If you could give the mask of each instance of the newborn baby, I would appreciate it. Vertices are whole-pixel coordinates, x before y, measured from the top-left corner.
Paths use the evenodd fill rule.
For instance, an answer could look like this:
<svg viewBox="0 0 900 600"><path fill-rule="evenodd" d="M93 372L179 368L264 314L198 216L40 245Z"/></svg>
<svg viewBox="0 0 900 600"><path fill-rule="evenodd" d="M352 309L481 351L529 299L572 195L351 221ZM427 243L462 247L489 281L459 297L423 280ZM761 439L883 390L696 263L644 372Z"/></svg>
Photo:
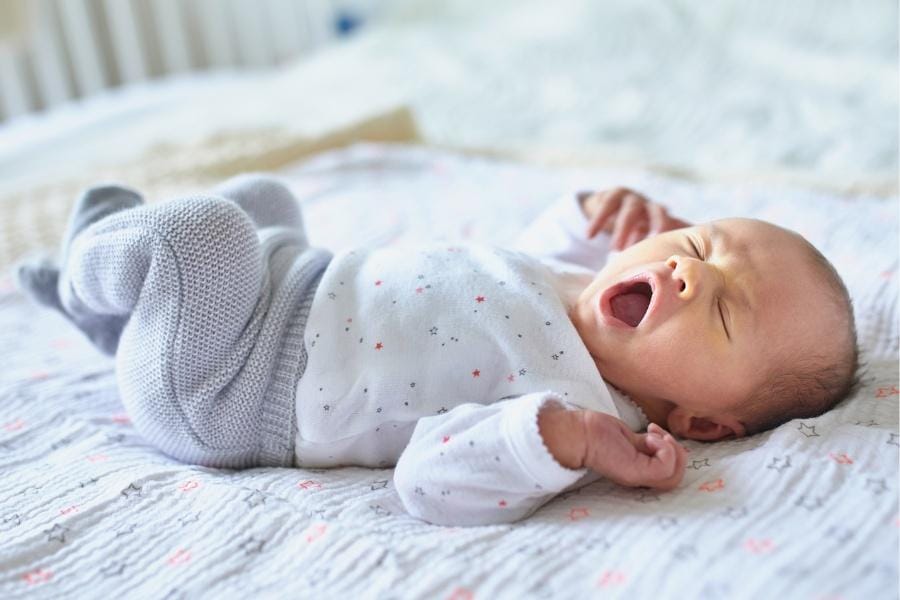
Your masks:
<svg viewBox="0 0 900 600"><path fill-rule="evenodd" d="M515 249L441 243L415 247L359 248L336 255L308 245L298 204L282 182L251 174L230 180L208 194L145 207L136 192L116 186L93 187L74 206L58 261L23 265L18 272L21 287L40 303L59 309L105 353L114 354L120 394L136 428L153 444L179 460L217 467L396 466L394 484L409 513L433 523L463 525L509 522L524 517L562 491L604 477L624 485L673 490L682 480L687 450L671 436L708 441L744 436L827 411L849 393L858 361L853 320L848 293L831 265L801 236L760 220L727 219L691 227L627 188L565 196L526 230Z"/></svg>

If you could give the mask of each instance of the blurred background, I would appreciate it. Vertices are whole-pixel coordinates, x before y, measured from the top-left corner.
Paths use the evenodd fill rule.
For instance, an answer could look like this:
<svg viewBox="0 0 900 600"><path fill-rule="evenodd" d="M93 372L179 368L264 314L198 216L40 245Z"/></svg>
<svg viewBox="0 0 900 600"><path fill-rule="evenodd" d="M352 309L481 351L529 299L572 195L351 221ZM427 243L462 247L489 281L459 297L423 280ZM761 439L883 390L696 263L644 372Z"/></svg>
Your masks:
<svg viewBox="0 0 900 600"><path fill-rule="evenodd" d="M338 130L349 132L342 141L370 138L402 140L566 163L646 165L703 177L766 173L811 185L847 190L896 191L898 120L898 13L896 1L731 0L703 3L686 1L498 0L0 0L0 194L71 175L95 165L134 160L150 150L240 132L256 135L263 131L315 139ZM403 125L394 122L377 134L353 132L354 125L390 111L403 110Z"/></svg>

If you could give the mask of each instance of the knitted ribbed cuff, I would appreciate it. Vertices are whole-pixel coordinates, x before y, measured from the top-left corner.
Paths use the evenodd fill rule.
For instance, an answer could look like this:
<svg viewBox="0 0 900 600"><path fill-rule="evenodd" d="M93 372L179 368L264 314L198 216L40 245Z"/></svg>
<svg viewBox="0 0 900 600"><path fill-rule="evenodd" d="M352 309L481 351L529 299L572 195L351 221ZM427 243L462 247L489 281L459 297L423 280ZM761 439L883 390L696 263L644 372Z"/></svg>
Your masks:
<svg viewBox="0 0 900 600"><path fill-rule="evenodd" d="M306 367L307 355L303 340L307 319L318 284L332 256L330 252L317 248L308 248L296 261L286 276L279 292L295 299L295 307L287 322L279 349L276 356L270 383L266 392L261 415L261 435L258 465L265 466L289 467L293 465L296 434L296 386Z"/></svg>

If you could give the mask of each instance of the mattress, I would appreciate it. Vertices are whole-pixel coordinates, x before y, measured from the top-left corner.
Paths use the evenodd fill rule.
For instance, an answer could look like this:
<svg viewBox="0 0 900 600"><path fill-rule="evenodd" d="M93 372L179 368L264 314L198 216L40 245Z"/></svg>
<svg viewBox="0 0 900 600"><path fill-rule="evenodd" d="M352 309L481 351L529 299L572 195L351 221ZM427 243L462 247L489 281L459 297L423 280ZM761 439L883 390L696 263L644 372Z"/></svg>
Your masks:
<svg viewBox="0 0 900 600"><path fill-rule="evenodd" d="M410 145L359 144L281 169L304 207L311 242L337 251L353 245L460 239L506 244L559 193L624 184L639 189L689 220L741 215L768 219L802 232L833 261L852 291L865 365L860 388L848 401L821 417L794 421L758 436L713 444L686 442L691 452L684 482L673 492L623 488L604 480L554 499L527 520L513 524L467 528L435 527L406 515L393 487L391 469L257 469L230 471L179 464L145 443L132 427L117 395L112 361L96 352L58 316L29 305L6 278L0 280L0 469L0 597L64 597L243 598L248 597L477 598L686 597L709 598L896 598L898 594L898 358L898 223L895 198L834 196L792 187L753 184L704 184L636 170L539 167Z"/></svg>

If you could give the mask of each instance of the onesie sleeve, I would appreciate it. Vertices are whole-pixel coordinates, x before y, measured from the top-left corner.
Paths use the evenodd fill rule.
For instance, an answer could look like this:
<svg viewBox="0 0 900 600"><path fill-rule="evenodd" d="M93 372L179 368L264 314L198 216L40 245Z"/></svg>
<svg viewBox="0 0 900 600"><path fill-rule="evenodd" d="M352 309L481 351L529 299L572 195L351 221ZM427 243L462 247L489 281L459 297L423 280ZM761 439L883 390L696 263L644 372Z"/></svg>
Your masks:
<svg viewBox="0 0 900 600"><path fill-rule="evenodd" d="M537 423L539 412L552 404L574 409L553 392L537 392L489 405L463 404L444 414L420 419L407 446L399 458L394 475L395 486L406 509L413 516L439 525L479 525L512 522L529 515L555 495L579 482L587 473L586 469L572 470L559 465L544 444Z"/></svg>
<svg viewBox="0 0 900 600"><path fill-rule="evenodd" d="M586 236L588 221L582 211L578 193L567 193L552 204L531 223L520 235L513 244L513 248L538 258L555 260L582 266L594 271L598 270L604 266L610 254L610 235L602 231L589 240Z"/></svg>

